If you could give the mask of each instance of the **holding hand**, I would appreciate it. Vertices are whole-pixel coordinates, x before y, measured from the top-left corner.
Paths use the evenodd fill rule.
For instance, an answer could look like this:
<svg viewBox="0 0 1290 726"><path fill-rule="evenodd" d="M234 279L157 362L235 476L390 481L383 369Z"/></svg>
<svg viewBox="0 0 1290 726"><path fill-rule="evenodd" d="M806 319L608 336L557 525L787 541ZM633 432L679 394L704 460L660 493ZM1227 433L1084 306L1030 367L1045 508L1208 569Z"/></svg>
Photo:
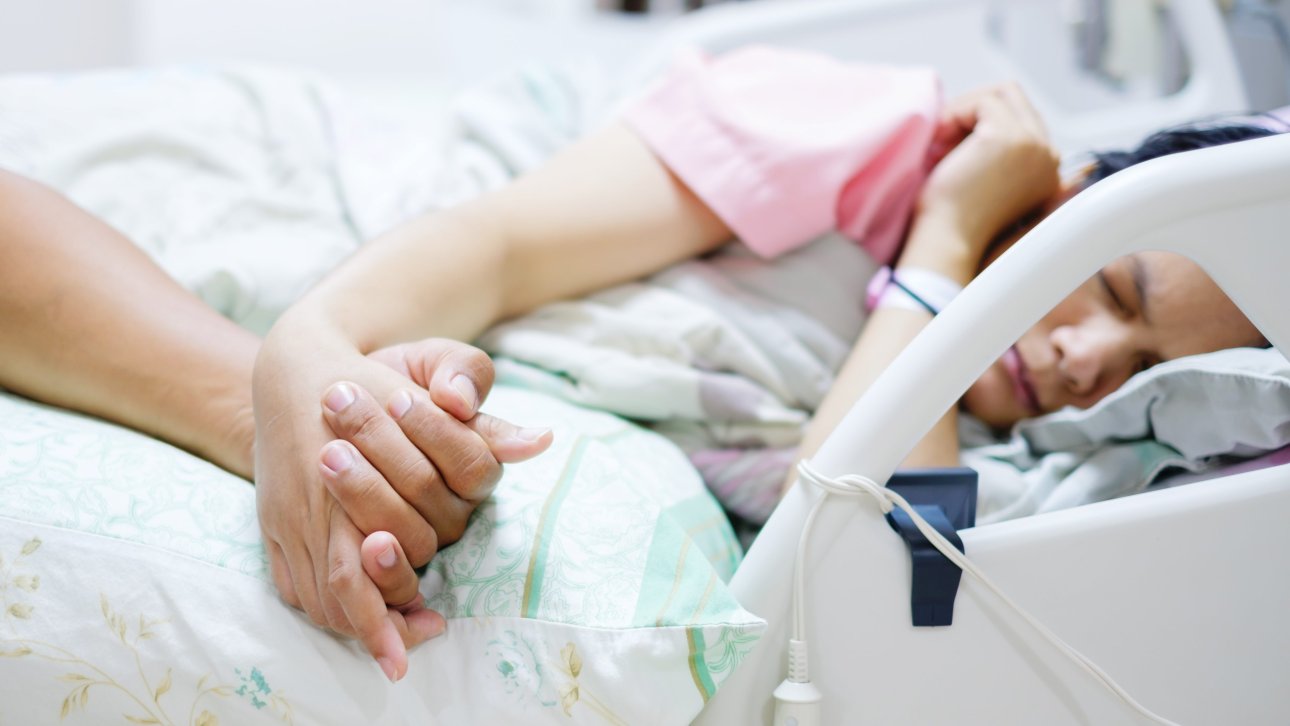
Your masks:
<svg viewBox="0 0 1290 726"><path fill-rule="evenodd" d="M351 381L329 386L321 401L324 420L337 438L321 448L320 471L324 484L364 534L386 529L396 536L415 568L428 563L439 547L458 541L474 508L490 494L501 476L502 464L523 461L545 450L552 440L546 429L523 429L489 415L475 413L494 382L492 362L482 351L450 339L432 339L383 349L368 356L409 379L380 405L369 392Z"/></svg>
<svg viewBox="0 0 1290 726"><path fill-rule="evenodd" d="M500 464L532 457L550 445L549 431L525 431L476 411L492 384L492 362L481 352L465 344L439 339L403 345L364 358L345 345L300 347L296 336L270 334L257 361L254 390L257 419L257 495L261 524L275 582L287 603L305 610L314 622L342 634L359 637L393 681L406 672L406 649L442 631L442 618L415 603L386 607L417 588L413 566L427 563L440 546L459 537L473 508L488 495L500 476ZM370 574L380 558L366 555L363 537L382 530L394 535L395 563Z"/></svg>

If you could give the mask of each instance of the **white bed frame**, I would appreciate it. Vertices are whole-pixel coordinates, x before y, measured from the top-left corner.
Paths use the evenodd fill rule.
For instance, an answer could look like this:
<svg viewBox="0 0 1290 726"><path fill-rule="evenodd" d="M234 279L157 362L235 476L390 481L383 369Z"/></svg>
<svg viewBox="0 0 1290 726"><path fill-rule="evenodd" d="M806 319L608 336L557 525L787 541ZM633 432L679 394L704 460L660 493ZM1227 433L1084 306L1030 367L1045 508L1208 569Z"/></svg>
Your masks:
<svg viewBox="0 0 1290 726"><path fill-rule="evenodd" d="M755 3L720 4L685 18L637 64L634 75L639 81L667 65L678 48L698 46L715 53L758 42L817 50L843 59L933 66L939 73L948 96L990 83L1015 80L1023 86L1048 125L1055 144L1064 152L1131 144L1150 131L1221 112L1245 111L1248 104L1230 40L1213 0L1172 0L1170 4L1192 72L1182 92L1163 98L1141 98L1127 104L1108 89L1101 88L1075 67L1074 58L1065 56L1067 39L1056 22L1035 24L1029 56L1022 61L1007 54L995 38L996 15L1011 8L1024 11L1067 4L1075 0L759 0ZM1071 110L1072 105L1092 106L1087 110ZM1047 52L1035 52L1035 46L1052 48Z"/></svg>
<svg viewBox="0 0 1290 726"><path fill-rule="evenodd" d="M1182 724L1245 724L1290 722L1290 503L1289 468L1278 467L962 532L968 555L1014 599L1098 664L1147 707ZM1134 250L1161 249L1183 253L1201 264L1282 352L1290 351L1290 318L1284 315L1284 282L1290 267L1290 141L1290 135L1163 158L1120 173L1069 202L996 262L922 333L859 401L813 460L826 475L857 473L883 483L926 430L1023 331L1104 263ZM823 691L825 724L1108 724L1137 722L1133 715L965 575L950 628L912 628L909 613L910 558L871 500L827 502L814 526L807 573L812 680ZM949 91L1004 76L1010 68L986 40L961 37L981 28L989 7L982 1L787 2L703 14L677 32L670 44L695 43L716 50L759 40L807 46L860 58L933 61L946 71ZM697 722L712 725L771 723L773 690L784 677L793 558L804 518L817 493L799 485L785 499L755 543L731 585L740 602L771 624L762 642L711 701ZM1051 117L1064 147L1128 142L1152 128L1245 105L1218 13L1208 0L1174 1L1194 68L1190 84L1176 96L1117 111ZM901 29L915 29L905 42L863 42ZM1030 89L1043 107L1054 107L1039 87ZM952 35L959 43L952 51L936 45ZM909 58L935 45L939 57ZM945 53L961 53L960 60L944 66Z"/></svg>

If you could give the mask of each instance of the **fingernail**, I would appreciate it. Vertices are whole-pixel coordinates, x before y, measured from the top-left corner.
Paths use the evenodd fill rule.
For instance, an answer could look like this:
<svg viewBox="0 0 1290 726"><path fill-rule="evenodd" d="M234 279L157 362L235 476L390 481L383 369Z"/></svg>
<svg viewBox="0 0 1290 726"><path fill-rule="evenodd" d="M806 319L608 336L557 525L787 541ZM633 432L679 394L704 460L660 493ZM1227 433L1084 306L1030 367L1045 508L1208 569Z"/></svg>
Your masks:
<svg viewBox="0 0 1290 726"><path fill-rule="evenodd" d="M389 410L392 416L397 420L402 418L413 405L413 397L407 390L400 390L393 397L389 405Z"/></svg>
<svg viewBox="0 0 1290 726"><path fill-rule="evenodd" d="M325 446L322 459L325 466L333 472L338 474L347 470L353 465L354 461L352 455L346 446L338 442L333 442Z"/></svg>
<svg viewBox="0 0 1290 726"><path fill-rule="evenodd" d="M472 382L464 375L458 374L451 379L450 384L459 394L462 398L467 407L471 412L475 411L477 404L477 392Z"/></svg>
<svg viewBox="0 0 1290 726"><path fill-rule="evenodd" d="M384 568L392 568L396 564L397 556L393 545L389 545L382 551L377 556L378 563Z"/></svg>
<svg viewBox="0 0 1290 726"><path fill-rule="evenodd" d="M525 443L534 443L550 432L549 428L524 427L519 429L513 434L516 438Z"/></svg>
<svg viewBox="0 0 1290 726"><path fill-rule="evenodd" d="M378 657L377 661L383 671L392 684L393 683L397 682L397 677L394 664L386 657Z"/></svg>
<svg viewBox="0 0 1290 726"><path fill-rule="evenodd" d="M348 384L340 383L332 387L327 393L324 398L324 404L328 409L334 413L339 413L351 404L355 399L355 395L352 389Z"/></svg>

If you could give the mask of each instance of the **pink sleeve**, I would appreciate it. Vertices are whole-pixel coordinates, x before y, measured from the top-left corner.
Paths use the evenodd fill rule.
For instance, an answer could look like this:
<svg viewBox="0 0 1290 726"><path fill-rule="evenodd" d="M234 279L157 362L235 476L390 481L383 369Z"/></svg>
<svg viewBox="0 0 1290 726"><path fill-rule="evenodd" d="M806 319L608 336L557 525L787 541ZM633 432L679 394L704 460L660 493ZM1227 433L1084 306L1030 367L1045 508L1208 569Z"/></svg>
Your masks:
<svg viewBox="0 0 1290 726"><path fill-rule="evenodd" d="M925 158L940 105L939 83L932 70L848 64L817 54L753 46L712 59L696 53L683 58L669 75L627 106L624 118L660 158L683 181L752 249L764 257L777 256L835 229L862 243L878 261L887 262L895 255L925 171Z"/></svg>

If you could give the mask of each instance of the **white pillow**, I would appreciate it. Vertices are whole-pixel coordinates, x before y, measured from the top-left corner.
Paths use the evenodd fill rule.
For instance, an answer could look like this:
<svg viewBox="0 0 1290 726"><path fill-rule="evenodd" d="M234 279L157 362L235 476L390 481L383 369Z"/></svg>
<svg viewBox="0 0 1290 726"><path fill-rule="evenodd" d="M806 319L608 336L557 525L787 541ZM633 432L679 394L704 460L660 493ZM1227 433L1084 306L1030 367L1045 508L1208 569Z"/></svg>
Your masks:
<svg viewBox="0 0 1290 726"><path fill-rule="evenodd" d="M740 608L723 584L741 555L728 523L684 456L662 438L609 415L587 411L532 393L499 388L485 409L521 422L553 425L557 439L551 451L526 464L509 466L495 496L478 511L461 542L439 554L423 581L422 592L450 618L447 634L411 652L409 677L393 687L358 645L328 636L279 601L266 573L251 485L168 445L100 421L0 394L0 723L280 723L688 723L757 640L765 623Z"/></svg>
<svg viewBox="0 0 1290 726"><path fill-rule="evenodd" d="M1186 459L1197 460L1218 455L1253 455L1290 445L1290 364L1277 349L1236 348L1164 362L1134 376L1124 386L1086 410L1070 408L1020 423L1016 430L1036 452L1081 451L1107 443L1151 438L1176 450Z"/></svg>
<svg viewBox="0 0 1290 726"><path fill-rule="evenodd" d="M1006 441L995 441L980 423L964 415L960 427L963 462L979 472L978 523L983 524L1138 493L1165 471L1180 469L1198 473L1225 463L1230 456L1246 457L1282 448L1290 443L1290 363L1275 349L1238 348L1179 359L1156 366L1133 377L1124 386L1086 410L1070 408L1019 423Z"/></svg>

